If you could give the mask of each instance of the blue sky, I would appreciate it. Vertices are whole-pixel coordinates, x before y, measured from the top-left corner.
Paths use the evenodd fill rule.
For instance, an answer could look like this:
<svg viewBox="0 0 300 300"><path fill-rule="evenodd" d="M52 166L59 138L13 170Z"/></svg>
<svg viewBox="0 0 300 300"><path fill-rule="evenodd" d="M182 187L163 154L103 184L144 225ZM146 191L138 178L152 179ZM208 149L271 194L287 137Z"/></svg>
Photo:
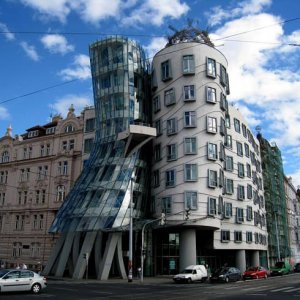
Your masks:
<svg viewBox="0 0 300 300"><path fill-rule="evenodd" d="M194 20L194 24L203 29L208 29L211 37L216 46L228 58L231 90L229 101L241 110L254 132L257 125L261 126L263 136L277 144L281 150L286 176L292 176L295 187L300 185L300 47L300 15L300 2L295 0L249 0L241 1L219 0L57 0L0 0L0 45L1 49L0 62L0 136L4 135L7 127L11 124L14 134L24 133L27 128L48 122L51 115L58 113L65 115L70 104L74 104L77 115L87 105L93 105L93 100L88 51L89 44L110 34L122 34L137 40L146 48L150 58L165 45L165 36L172 34L169 25L179 29L187 24L188 19Z"/></svg>

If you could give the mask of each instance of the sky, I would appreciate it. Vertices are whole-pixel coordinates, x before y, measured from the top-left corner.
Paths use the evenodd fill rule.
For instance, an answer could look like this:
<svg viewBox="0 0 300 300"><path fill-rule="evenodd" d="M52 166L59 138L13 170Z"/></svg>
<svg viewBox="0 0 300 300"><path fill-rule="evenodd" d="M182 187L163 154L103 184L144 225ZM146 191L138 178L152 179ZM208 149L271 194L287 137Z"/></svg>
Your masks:
<svg viewBox="0 0 300 300"><path fill-rule="evenodd" d="M254 133L259 125L262 135L271 142L275 142L281 151L285 174L292 177L294 186L300 185L300 1L292 0L136 0L0 0L0 137L5 135L7 127L11 125L14 134L21 134L33 126L46 124L56 114L66 115L68 109L72 103L78 116L85 106L93 105L93 98L89 59L89 45L108 36L117 34L127 36L138 41L146 50L149 59L166 44L166 37L174 33L171 28L182 29L191 19L196 27L208 31L211 39L215 45L227 58L231 94L228 98L229 102L241 111Z"/></svg>

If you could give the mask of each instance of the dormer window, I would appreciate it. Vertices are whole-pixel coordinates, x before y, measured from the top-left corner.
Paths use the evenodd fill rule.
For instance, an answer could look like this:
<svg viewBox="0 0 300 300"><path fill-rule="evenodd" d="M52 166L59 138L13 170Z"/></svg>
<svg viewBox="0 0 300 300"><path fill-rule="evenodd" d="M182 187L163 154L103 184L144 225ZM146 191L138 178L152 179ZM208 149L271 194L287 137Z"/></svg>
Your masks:
<svg viewBox="0 0 300 300"><path fill-rule="evenodd" d="M30 138L38 136L39 132L38 130L36 130L28 132L28 138Z"/></svg>
<svg viewBox="0 0 300 300"><path fill-rule="evenodd" d="M47 128L46 131L46 135L50 134L54 134L56 129L56 127L50 127L52 128Z"/></svg>
<svg viewBox="0 0 300 300"><path fill-rule="evenodd" d="M67 133L74 132L75 131L75 127L71 124L68 124L65 128L64 132Z"/></svg>

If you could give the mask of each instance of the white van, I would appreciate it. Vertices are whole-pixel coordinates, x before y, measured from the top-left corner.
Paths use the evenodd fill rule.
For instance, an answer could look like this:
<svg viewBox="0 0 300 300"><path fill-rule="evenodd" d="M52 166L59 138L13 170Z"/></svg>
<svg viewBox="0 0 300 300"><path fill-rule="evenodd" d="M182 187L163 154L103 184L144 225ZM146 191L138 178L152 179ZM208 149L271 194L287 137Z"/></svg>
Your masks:
<svg viewBox="0 0 300 300"><path fill-rule="evenodd" d="M173 278L174 282L185 282L190 283L195 281L199 281L204 282L207 278L207 270L204 265L191 265L187 267L186 267L181 273L174 276Z"/></svg>

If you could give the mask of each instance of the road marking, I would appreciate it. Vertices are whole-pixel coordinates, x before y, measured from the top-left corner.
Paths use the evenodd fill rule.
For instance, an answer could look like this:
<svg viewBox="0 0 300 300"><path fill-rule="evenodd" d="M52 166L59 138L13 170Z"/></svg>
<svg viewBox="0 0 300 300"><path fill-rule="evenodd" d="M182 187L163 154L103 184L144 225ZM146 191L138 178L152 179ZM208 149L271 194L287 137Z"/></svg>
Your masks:
<svg viewBox="0 0 300 300"><path fill-rule="evenodd" d="M265 286L254 287L244 288L242 289L246 291L251 290L257 290L258 291L266 289L264 288L269 288L269 286L267 285L263 285Z"/></svg>
<svg viewBox="0 0 300 300"><path fill-rule="evenodd" d="M274 289L276 290L272 290L269 292L275 292L282 291L294 288L295 287L283 287L285 288Z"/></svg>
<svg viewBox="0 0 300 300"><path fill-rule="evenodd" d="M300 288L294 288L289 290L283 291L286 292L292 292L300 290Z"/></svg>

